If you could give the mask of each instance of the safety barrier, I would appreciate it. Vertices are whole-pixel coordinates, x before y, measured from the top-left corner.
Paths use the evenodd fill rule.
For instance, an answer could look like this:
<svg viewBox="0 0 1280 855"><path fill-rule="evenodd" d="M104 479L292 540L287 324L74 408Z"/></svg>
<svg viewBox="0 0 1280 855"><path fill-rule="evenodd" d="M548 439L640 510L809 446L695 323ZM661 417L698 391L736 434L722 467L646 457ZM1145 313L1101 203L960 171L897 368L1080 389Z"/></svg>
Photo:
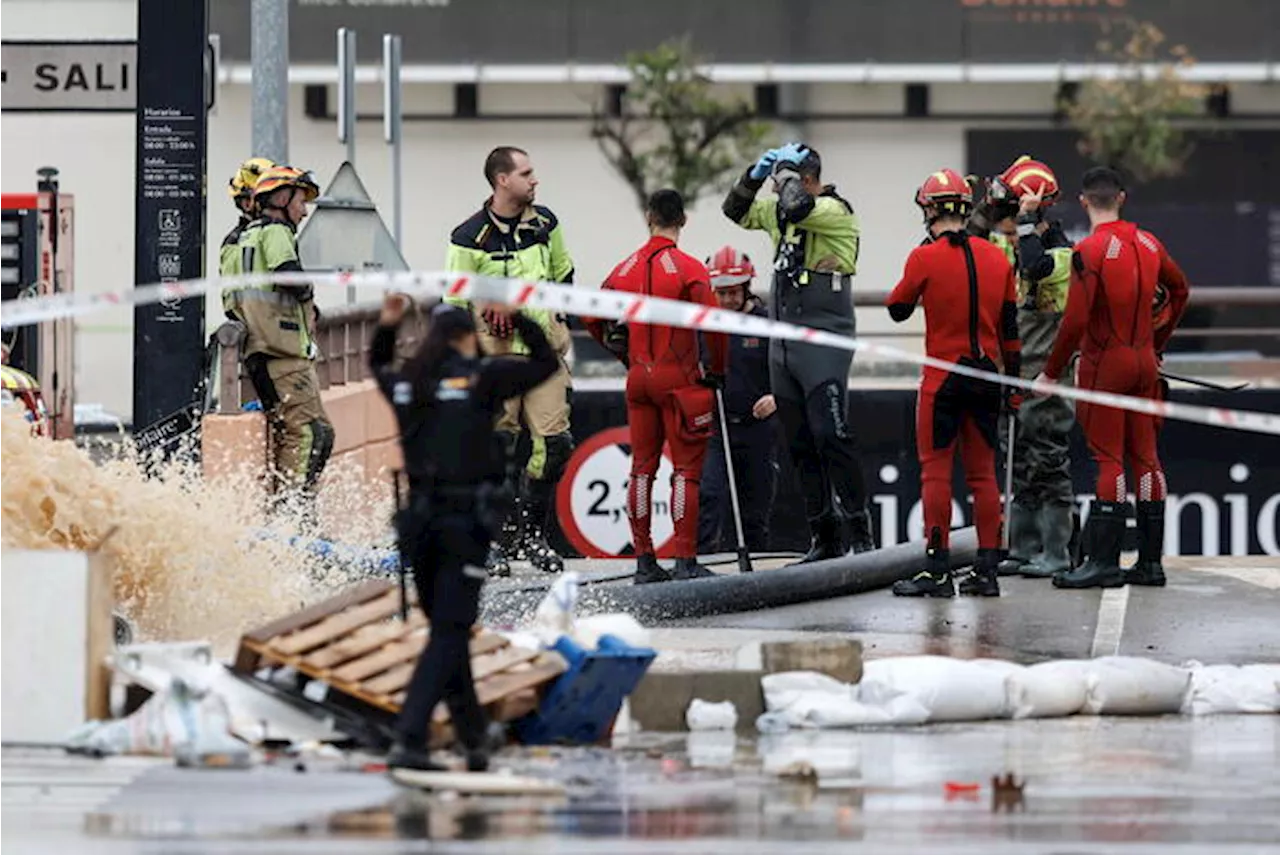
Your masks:
<svg viewBox="0 0 1280 855"><path fill-rule="evenodd" d="M819 330L698 305L635 294L444 272L382 272L326 274L257 274L226 279L216 278L141 286L127 290L95 294L63 293L6 302L0 310L0 327L8 328L65 317L83 316L110 306L139 305L197 297L225 287L253 287L272 282L383 291L390 289L425 296L450 296L517 307L543 308L560 313L642 323L656 323L699 330L773 338L846 350L866 352L1039 393L1052 393L1076 400L1169 418L1280 436L1280 415L1219 408L1207 408L1028 381L972 369L949 362Z"/></svg>

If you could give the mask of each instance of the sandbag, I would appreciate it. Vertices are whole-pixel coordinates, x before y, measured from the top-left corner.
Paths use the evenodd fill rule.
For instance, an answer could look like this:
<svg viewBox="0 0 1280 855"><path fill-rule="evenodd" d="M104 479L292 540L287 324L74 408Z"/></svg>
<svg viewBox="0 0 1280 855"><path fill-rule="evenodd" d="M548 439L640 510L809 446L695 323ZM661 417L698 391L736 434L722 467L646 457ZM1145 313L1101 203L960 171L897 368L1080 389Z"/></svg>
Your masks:
<svg viewBox="0 0 1280 855"><path fill-rule="evenodd" d="M763 733L775 733L791 728L836 728L868 725L919 724L928 720L928 711L911 696L903 694L889 694L865 703L858 698L858 688L817 672L784 672L765 676L762 681L767 712L757 719L756 728Z"/></svg>
<svg viewBox="0 0 1280 855"><path fill-rule="evenodd" d="M1280 665L1251 665L1245 666L1223 665L1205 666L1198 662L1187 662L1190 673L1190 687L1183 700L1182 713L1192 715L1203 715L1245 713L1280 713Z"/></svg>
<svg viewBox="0 0 1280 855"><path fill-rule="evenodd" d="M905 656L873 660L866 663L856 699L865 706L886 707L898 696L908 696L927 712L927 722L970 721L1008 717L1009 709L1005 685L1006 677L1021 670L1024 666L999 660L963 660L937 656Z"/></svg>
<svg viewBox="0 0 1280 855"><path fill-rule="evenodd" d="M722 730L732 730L736 728L738 717L736 708L732 701L726 701L715 703L696 698L691 701L686 711L685 719L689 731Z"/></svg>
<svg viewBox="0 0 1280 855"><path fill-rule="evenodd" d="M1112 656L1090 660L1088 664L1088 687L1085 703L1081 711L1086 714L1117 715L1160 715L1180 712L1190 683L1191 675L1189 670L1143 658Z"/></svg>
<svg viewBox="0 0 1280 855"><path fill-rule="evenodd" d="M1005 679L1007 706L1013 719L1060 717L1075 715L1083 709L1088 691L1089 662L1081 660L1063 660L1041 663L1010 673Z"/></svg>
<svg viewBox="0 0 1280 855"><path fill-rule="evenodd" d="M586 649L593 650L598 647L599 639L604 635L613 635L632 647L645 648L652 647L652 633L630 615L623 613L614 613L589 616L575 620L573 635L575 641Z"/></svg>
<svg viewBox="0 0 1280 855"><path fill-rule="evenodd" d="M68 746L74 749L108 755L176 756L186 754L192 756L221 753L247 759L247 746L230 735L230 717L225 700L215 692L203 690L175 677L168 689L154 694L127 718L109 721L90 721L78 728L67 739Z"/></svg>

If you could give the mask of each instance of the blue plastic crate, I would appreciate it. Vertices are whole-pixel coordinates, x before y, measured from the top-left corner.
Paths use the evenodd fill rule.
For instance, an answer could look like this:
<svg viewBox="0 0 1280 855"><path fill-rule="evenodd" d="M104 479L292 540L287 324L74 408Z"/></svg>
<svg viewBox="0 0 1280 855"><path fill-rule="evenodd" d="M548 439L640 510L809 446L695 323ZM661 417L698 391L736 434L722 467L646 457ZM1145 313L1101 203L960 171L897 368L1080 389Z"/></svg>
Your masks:
<svg viewBox="0 0 1280 855"><path fill-rule="evenodd" d="M568 661L569 667L548 692L538 710L515 723L518 739L525 744L595 744L606 735L621 707L623 700L634 690L657 655L654 649L630 646L616 636L603 635L596 650L587 650L564 636L552 647Z"/></svg>

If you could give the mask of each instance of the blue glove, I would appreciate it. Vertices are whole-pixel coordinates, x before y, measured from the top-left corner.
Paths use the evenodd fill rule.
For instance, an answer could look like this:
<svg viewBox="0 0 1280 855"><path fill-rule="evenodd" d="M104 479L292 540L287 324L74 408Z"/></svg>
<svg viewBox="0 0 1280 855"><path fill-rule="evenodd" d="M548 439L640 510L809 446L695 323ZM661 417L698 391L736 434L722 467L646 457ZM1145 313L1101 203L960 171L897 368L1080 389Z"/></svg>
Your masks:
<svg viewBox="0 0 1280 855"><path fill-rule="evenodd" d="M783 163L800 164L809 153L809 149L804 145L797 143L790 143L782 147L773 151L777 162Z"/></svg>
<svg viewBox="0 0 1280 855"><path fill-rule="evenodd" d="M765 152L751 169L749 173L750 178L757 181L762 181L770 175L777 159L778 149L772 149Z"/></svg>

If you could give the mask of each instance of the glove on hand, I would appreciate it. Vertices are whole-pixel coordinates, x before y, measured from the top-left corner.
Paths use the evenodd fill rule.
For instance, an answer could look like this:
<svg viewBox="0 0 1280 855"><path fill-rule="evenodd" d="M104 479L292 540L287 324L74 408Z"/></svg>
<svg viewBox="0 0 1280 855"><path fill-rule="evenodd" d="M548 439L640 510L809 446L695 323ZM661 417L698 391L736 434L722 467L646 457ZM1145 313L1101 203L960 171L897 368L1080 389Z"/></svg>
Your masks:
<svg viewBox="0 0 1280 855"><path fill-rule="evenodd" d="M796 165L800 164L809 153L808 147L798 143L790 143L774 151L776 159L779 163L788 163Z"/></svg>
<svg viewBox="0 0 1280 855"><path fill-rule="evenodd" d="M720 373L712 372L707 372L698 379L698 383L703 386L716 390L722 390L725 385L725 375Z"/></svg>
<svg viewBox="0 0 1280 855"><path fill-rule="evenodd" d="M1004 407L1007 414L1017 414L1023 401L1023 392L1019 387L1008 386L1004 388Z"/></svg>
<svg viewBox="0 0 1280 855"><path fill-rule="evenodd" d="M497 338L503 339L510 338L513 332L511 316L505 312L494 309L487 309L482 312L482 317L490 334Z"/></svg>
<svg viewBox="0 0 1280 855"><path fill-rule="evenodd" d="M765 152L751 169L749 175L753 180L762 181L770 175L777 158L778 149L772 149Z"/></svg>

